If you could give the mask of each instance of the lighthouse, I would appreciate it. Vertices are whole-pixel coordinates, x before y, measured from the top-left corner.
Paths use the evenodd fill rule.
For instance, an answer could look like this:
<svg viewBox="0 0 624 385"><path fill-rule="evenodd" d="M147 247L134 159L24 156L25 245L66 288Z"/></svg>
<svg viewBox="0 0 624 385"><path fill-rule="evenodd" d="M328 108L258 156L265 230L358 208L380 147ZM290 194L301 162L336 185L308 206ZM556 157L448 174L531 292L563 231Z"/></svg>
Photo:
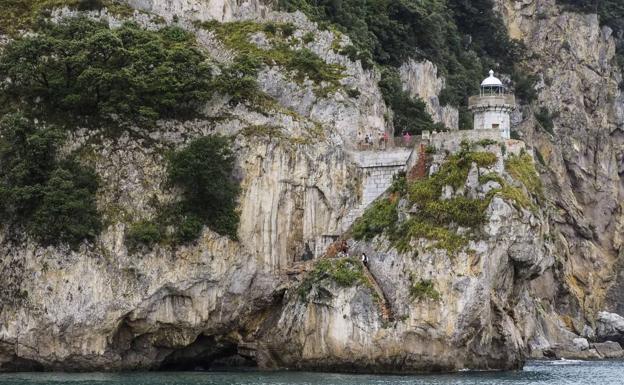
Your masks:
<svg viewBox="0 0 624 385"><path fill-rule="evenodd" d="M503 139L510 139L510 129L511 121L510 117L511 113L515 107L515 99L514 95L506 92L503 84L499 79L494 76L494 70L489 70L489 76L481 83L479 95L470 96L468 106L474 116L474 130L499 130Z"/></svg>

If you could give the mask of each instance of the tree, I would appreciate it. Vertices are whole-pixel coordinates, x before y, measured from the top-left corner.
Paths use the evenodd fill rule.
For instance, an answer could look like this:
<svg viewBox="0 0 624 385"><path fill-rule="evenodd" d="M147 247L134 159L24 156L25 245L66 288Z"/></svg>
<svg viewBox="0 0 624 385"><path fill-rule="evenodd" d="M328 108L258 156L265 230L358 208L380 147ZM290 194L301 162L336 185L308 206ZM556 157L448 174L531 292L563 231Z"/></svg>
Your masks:
<svg viewBox="0 0 624 385"><path fill-rule="evenodd" d="M41 127L20 113L11 113L3 117L0 122L0 213L5 220L28 218L36 208L42 196L44 187L49 177L56 165L56 149L63 136L61 132L52 127Z"/></svg>
<svg viewBox="0 0 624 385"><path fill-rule="evenodd" d="M196 139L185 148L175 153L171 157L168 170L169 183L180 188L183 193L183 199L180 204L178 225L183 232L181 239L187 241L192 237L188 235L196 233L198 220L220 234L228 235L235 239L238 222L238 215L236 211L236 203L240 189L239 185L233 178L235 157L231 149L229 139L219 135L214 135Z"/></svg>
<svg viewBox="0 0 624 385"><path fill-rule="evenodd" d="M75 248L81 241L93 239L101 230L100 217L95 204L95 195L98 187L97 178L94 172L72 160L57 161L58 148L63 138L62 132L52 126L44 126L39 124L20 113L10 113L0 120L0 221L5 224L22 226L41 243L58 245L64 242Z"/></svg>
<svg viewBox="0 0 624 385"><path fill-rule="evenodd" d="M97 177L93 171L72 161L66 161L53 171L43 191L41 203L35 212L29 226L30 232L43 244L51 244L55 245L66 243L73 247L77 246L84 240L92 240L101 232L101 221L96 207L95 196L98 186Z"/></svg>
<svg viewBox="0 0 624 385"><path fill-rule="evenodd" d="M200 104L211 96L211 71L205 57L199 50L190 34L177 27L166 27L157 32L141 29L136 24L128 23L117 29L110 29L106 23L79 17L66 19L57 24L53 23L44 24L34 35L25 35L8 44L0 59L0 76L12 79L6 85L6 92L15 100L24 101L35 113L48 116L52 114L61 115L65 120L68 114L74 117L113 120L123 119L137 123L148 122L158 118L183 117L195 112Z"/></svg>

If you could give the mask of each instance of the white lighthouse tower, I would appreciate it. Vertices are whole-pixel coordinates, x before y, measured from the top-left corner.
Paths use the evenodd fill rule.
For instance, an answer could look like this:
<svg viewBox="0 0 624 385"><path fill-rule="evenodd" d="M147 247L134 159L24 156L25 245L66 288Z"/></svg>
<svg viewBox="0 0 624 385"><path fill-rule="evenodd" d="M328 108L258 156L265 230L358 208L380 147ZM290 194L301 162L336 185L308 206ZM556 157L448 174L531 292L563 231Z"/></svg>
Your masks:
<svg viewBox="0 0 624 385"><path fill-rule="evenodd" d="M494 76L494 71L490 70L489 75L481 84L480 95L470 96L468 105L474 116L474 130L499 130L503 139L510 139L510 115L515 107L515 98L513 94L509 94L505 92L505 88L501 81Z"/></svg>

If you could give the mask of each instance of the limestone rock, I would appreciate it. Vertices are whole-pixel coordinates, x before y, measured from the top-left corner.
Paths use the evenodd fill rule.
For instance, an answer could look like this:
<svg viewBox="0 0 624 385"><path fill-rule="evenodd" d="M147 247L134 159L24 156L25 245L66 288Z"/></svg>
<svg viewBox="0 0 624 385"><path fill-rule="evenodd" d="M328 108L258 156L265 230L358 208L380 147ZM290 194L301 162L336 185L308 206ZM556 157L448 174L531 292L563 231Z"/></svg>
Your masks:
<svg viewBox="0 0 624 385"><path fill-rule="evenodd" d="M452 130L457 130L459 123L459 114L456 108L449 106L441 106L439 99L440 92L445 88L445 79L438 76L438 71L436 65L427 60L420 62L410 59L400 67L400 74L404 90L408 92L412 98L421 98L425 103L428 112L435 123L440 123Z"/></svg>
<svg viewBox="0 0 624 385"><path fill-rule="evenodd" d="M620 345L616 342L610 341L600 343L593 343L592 346L600 355L603 358L611 359L618 358L624 358L624 351Z"/></svg>
<svg viewBox="0 0 624 385"><path fill-rule="evenodd" d="M624 317L614 313L604 312L599 312L596 319L596 337L598 340L605 341L607 340L624 342Z"/></svg>

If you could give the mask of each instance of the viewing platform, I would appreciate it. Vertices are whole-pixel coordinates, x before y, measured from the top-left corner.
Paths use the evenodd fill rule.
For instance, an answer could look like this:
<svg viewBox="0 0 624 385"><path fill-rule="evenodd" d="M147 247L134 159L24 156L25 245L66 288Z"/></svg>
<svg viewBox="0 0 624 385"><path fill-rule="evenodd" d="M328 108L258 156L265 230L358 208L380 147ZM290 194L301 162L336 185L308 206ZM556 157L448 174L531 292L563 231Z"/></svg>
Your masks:
<svg viewBox="0 0 624 385"><path fill-rule="evenodd" d="M495 106L504 106L508 108L513 108L515 105L515 96L512 94L500 94L496 95L478 95L470 96L468 102L468 106L470 110L482 108L487 108Z"/></svg>

